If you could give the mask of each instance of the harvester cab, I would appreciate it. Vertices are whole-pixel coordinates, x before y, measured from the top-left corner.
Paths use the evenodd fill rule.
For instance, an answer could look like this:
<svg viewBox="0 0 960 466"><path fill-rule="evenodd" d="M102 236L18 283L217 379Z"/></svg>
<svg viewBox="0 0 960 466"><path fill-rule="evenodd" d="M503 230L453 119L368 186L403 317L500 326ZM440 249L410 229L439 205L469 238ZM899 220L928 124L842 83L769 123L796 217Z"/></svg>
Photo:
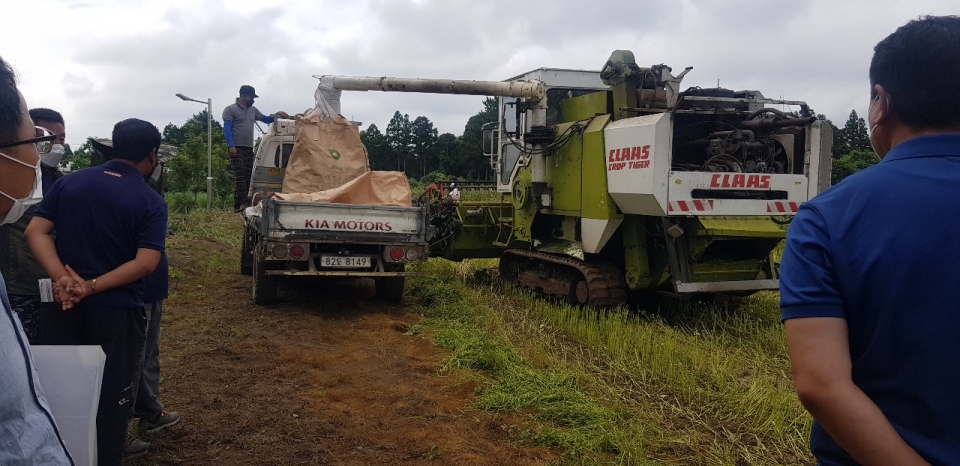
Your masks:
<svg viewBox="0 0 960 466"><path fill-rule="evenodd" d="M630 51L616 50L599 71L542 68L499 82L320 76L321 84L341 89L488 95L498 97L499 120L483 129L483 150L491 159L498 201L464 199L440 209L433 221L439 233L431 246L432 254L456 260L472 257L500 257L501 276L519 285L576 303L604 306L620 304L633 292L654 292L681 295L728 293L741 295L778 287L778 263L773 255L799 205L829 186L831 136L829 127L812 116L805 102L764 98L759 91L692 87L681 91L681 81L692 67L677 74L667 65L640 67Z"/></svg>

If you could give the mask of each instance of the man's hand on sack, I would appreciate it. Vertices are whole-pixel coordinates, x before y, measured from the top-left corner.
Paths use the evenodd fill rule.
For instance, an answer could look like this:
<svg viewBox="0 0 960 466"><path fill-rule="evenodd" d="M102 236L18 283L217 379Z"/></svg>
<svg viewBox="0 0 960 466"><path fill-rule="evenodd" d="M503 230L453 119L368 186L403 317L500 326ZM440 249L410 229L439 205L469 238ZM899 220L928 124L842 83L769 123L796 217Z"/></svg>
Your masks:
<svg viewBox="0 0 960 466"><path fill-rule="evenodd" d="M229 147L228 149L228 153L231 158L233 158L237 156L237 151L236 147Z"/></svg>
<svg viewBox="0 0 960 466"><path fill-rule="evenodd" d="M283 118L288 119L290 118L289 114L288 114L284 111L279 111L275 114Z"/></svg>

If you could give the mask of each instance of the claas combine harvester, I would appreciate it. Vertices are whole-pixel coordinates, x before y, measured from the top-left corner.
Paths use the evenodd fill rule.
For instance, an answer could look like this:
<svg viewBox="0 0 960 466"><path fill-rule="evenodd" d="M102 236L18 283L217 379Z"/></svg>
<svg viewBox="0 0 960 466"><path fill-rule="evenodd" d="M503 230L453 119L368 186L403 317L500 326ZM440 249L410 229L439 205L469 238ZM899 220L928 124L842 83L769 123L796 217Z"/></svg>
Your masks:
<svg viewBox="0 0 960 466"><path fill-rule="evenodd" d="M639 67L630 51L615 51L600 72L543 68L500 82L369 77L319 76L321 87L349 90L463 94L497 96L500 120L484 129L484 152L490 156L499 195L496 201L470 201L465 184L463 200L433 197L431 254L453 260L499 257L500 276L514 284L575 303L604 307L623 304L630 295L648 292L684 296L717 294L746 295L756 291L778 288L778 265L773 255L798 207L829 185L832 135L829 126L814 118L805 102L767 99L759 92L697 87L681 90L680 83L691 67L675 76L667 65Z"/></svg>

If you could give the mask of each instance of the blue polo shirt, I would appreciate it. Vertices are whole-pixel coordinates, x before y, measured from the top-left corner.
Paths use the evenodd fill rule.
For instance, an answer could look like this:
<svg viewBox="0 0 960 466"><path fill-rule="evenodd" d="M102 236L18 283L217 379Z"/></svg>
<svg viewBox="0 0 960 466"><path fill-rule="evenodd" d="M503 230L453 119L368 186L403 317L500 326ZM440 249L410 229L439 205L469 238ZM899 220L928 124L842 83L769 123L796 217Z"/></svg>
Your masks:
<svg viewBox="0 0 960 466"><path fill-rule="evenodd" d="M143 300L145 304L148 304L163 300L168 297L169 273L169 265L167 255L163 252L156 268L151 274L144 278L144 283Z"/></svg>
<svg viewBox="0 0 960 466"><path fill-rule="evenodd" d="M88 168L58 179L39 204L35 215L53 222L58 233L55 240L57 252L62 262L72 267L82 278L89 279L98 277L135 258L139 247L164 251L167 216L167 209L162 197L146 184L142 175L132 165L112 160L101 165ZM143 307L143 280L139 280L125 286L90 296L83 301L88 304L126 309Z"/></svg>
<svg viewBox="0 0 960 466"><path fill-rule="evenodd" d="M847 320L853 381L873 400L908 444L933 464L960 464L960 308L960 163L960 133L912 138L894 147L881 162L852 176L801 206L789 229L780 269L782 318L835 317ZM856 464L815 421L811 437L811 449L822 465Z"/></svg>

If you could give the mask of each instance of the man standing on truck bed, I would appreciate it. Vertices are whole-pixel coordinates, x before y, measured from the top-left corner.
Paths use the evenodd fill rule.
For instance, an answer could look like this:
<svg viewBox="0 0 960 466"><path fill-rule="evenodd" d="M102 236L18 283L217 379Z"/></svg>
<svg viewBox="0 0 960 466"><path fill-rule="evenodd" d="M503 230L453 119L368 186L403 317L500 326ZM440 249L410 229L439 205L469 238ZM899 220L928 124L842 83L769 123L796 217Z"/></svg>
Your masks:
<svg viewBox="0 0 960 466"><path fill-rule="evenodd" d="M228 106L224 109L222 117L224 121L224 134L228 146L232 172L235 178L234 211L238 212L251 204L248 196L249 186L254 161L253 142L253 129L255 121L262 121L266 123L272 123L274 119L273 115L264 115L253 105L254 99L258 98L253 87L249 85L242 85L239 90L239 95L234 104ZM288 117L286 112L280 111L275 114L284 118Z"/></svg>

